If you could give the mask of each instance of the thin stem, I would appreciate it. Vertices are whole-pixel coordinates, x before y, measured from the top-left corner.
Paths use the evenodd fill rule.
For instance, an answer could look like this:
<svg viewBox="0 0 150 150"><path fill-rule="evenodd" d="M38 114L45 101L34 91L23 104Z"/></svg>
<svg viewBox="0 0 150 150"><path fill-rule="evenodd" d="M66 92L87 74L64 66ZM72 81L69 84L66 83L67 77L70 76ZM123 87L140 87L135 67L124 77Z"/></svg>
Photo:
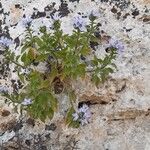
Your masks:
<svg viewBox="0 0 150 150"><path fill-rule="evenodd" d="M92 19L91 24L91 25L89 33L87 37L87 42L91 42L89 41L92 34L94 30L94 21Z"/></svg>
<svg viewBox="0 0 150 150"><path fill-rule="evenodd" d="M80 30L78 29L77 28L78 33L77 31L77 38L76 43L75 50L74 53L78 48L78 46L80 34Z"/></svg>
<svg viewBox="0 0 150 150"><path fill-rule="evenodd" d="M90 73L95 71L95 69L91 69L93 70L86 70L86 72Z"/></svg>
<svg viewBox="0 0 150 150"><path fill-rule="evenodd" d="M10 60L10 61L18 66L22 67L24 70L25 68L26 67L18 63L13 60Z"/></svg>

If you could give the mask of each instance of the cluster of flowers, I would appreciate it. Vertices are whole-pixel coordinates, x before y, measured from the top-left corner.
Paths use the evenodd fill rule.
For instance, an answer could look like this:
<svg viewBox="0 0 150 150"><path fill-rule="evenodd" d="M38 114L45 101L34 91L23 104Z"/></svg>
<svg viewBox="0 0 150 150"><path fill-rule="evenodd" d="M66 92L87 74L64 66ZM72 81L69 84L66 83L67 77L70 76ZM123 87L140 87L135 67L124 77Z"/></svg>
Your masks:
<svg viewBox="0 0 150 150"><path fill-rule="evenodd" d="M74 122L75 121L78 121L82 124L80 125L84 125L89 123L89 119L91 118L91 112L89 108L85 103L83 106L79 108L76 112L72 114Z"/></svg>
<svg viewBox="0 0 150 150"><path fill-rule="evenodd" d="M73 24L74 28L79 29L81 31L85 31L86 29L87 24L84 18L80 15L76 15L73 19ZM114 38L113 38L111 39L110 39L108 47L112 47L116 48L119 52L122 52L124 48L123 44L118 40ZM12 43L13 45L13 41L10 39L6 37L2 36L1 38L0 36L0 45L3 45L1 46L8 48ZM24 17L22 20L22 25L26 28L30 26L33 20L30 16L26 16L28 17ZM87 14L90 17L88 18L97 17L99 16L99 13L96 11L94 11L92 10L91 12ZM53 20L56 21L61 19L61 17L59 13L57 11L52 17Z"/></svg>

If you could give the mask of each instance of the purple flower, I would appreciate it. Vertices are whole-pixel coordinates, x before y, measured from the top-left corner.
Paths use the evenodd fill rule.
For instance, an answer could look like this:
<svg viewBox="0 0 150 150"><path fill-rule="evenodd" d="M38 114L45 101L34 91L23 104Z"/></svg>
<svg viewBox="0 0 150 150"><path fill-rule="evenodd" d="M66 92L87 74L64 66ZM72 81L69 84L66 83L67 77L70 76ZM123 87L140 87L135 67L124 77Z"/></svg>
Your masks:
<svg viewBox="0 0 150 150"><path fill-rule="evenodd" d="M8 88L5 86L0 86L0 93L7 93L8 92Z"/></svg>
<svg viewBox="0 0 150 150"><path fill-rule="evenodd" d="M94 20L97 19L98 15L99 17L99 12L94 10L92 10L89 14L88 12L89 18L90 20Z"/></svg>
<svg viewBox="0 0 150 150"><path fill-rule="evenodd" d="M86 23L84 19L83 20L82 16L78 15L79 16L74 17L73 24L74 28L76 28L80 30L80 31L84 31L86 28Z"/></svg>
<svg viewBox="0 0 150 150"><path fill-rule="evenodd" d="M99 12L94 10L92 10L90 14L93 16L98 17L99 16Z"/></svg>
<svg viewBox="0 0 150 150"><path fill-rule="evenodd" d="M29 99L25 98L21 104L26 106L27 105L31 105L32 104L32 100L28 98Z"/></svg>
<svg viewBox="0 0 150 150"><path fill-rule="evenodd" d="M9 47L12 43L13 45L13 41L12 40L7 38L7 37L2 36L0 39L0 45L4 46L5 47Z"/></svg>
<svg viewBox="0 0 150 150"><path fill-rule="evenodd" d="M85 104L77 110L78 111L72 114L74 122L75 121L79 121L81 124L82 125L88 124L89 120L91 117L91 113L88 106Z"/></svg>
<svg viewBox="0 0 150 150"><path fill-rule="evenodd" d="M53 20L56 21L60 20L61 16L60 16L59 12L56 12L52 17Z"/></svg>
<svg viewBox="0 0 150 150"><path fill-rule="evenodd" d="M122 42L114 38L112 38L109 40L109 44L108 47L112 47L117 49L119 53L124 51L124 46Z"/></svg>
<svg viewBox="0 0 150 150"><path fill-rule="evenodd" d="M80 113L84 112L85 113L89 108L85 103L83 106L79 108L79 112L82 112Z"/></svg>
<svg viewBox="0 0 150 150"><path fill-rule="evenodd" d="M25 17L22 19L22 25L25 27L29 27L33 19L29 16Z"/></svg>

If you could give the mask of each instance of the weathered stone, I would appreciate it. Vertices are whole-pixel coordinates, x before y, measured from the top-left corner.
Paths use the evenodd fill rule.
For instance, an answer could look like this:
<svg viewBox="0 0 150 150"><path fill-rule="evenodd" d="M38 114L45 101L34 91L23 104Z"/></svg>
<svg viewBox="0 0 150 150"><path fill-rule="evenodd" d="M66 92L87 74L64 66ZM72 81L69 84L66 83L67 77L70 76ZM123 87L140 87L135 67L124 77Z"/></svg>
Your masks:
<svg viewBox="0 0 150 150"><path fill-rule="evenodd" d="M0 110L0 113L2 117L5 117L10 115L10 111L3 109L4 110Z"/></svg>
<svg viewBox="0 0 150 150"><path fill-rule="evenodd" d="M56 131L54 130L58 127L53 123L49 125L45 125L45 130L49 130Z"/></svg>
<svg viewBox="0 0 150 150"><path fill-rule="evenodd" d="M142 115L144 116L142 117L150 115L150 109L143 111L145 110L130 109L126 109L128 110L124 110L116 112L115 112L112 114L107 115L108 119L108 121L116 121L123 120L134 119Z"/></svg>
<svg viewBox="0 0 150 150"><path fill-rule="evenodd" d="M32 28L39 32L39 26L46 25L50 30L51 15L57 11L61 13L62 29L67 33L71 33L73 16L79 13L84 16L92 10L98 10L99 14L97 23L98 33L94 34L99 38L98 44L94 42L94 49L93 53L99 57L108 52L106 48L110 38L114 36L123 42L125 47L124 52L118 54L115 62L118 68L104 84L101 84L97 87L92 84L89 77L73 82L73 87L77 96L77 106L82 103L88 103L92 113L92 116L88 125L82 126L78 129L67 128L65 124L64 117L69 106L67 97L58 94L60 101L60 108L56 114L52 121L58 127L52 126L54 131L52 132L45 130L45 125L52 125L51 121L47 119L45 123L43 123L38 120L27 119L25 114L25 120L15 131L19 132L22 139L26 146L31 146L31 149L38 149L39 145L34 143L35 137L40 136L41 147L44 149L51 149L58 150L78 148L82 150L138 150L150 150L150 89L150 41L149 43L150 35L149 20L150 12L150 0L86 0L74 0L60 1L56 0L52 1L47 0L43 1L39 1L29 0L31 1L15 0L11 1L1 0L0 5L0 36L5 35L10 38L15 39L15 47L10 48L18 55L24 34L25 29L21 23L23 15L32 16L33 20ZM0 113L0 128L1 132L0 137L4 142L4 146L8 149L18 149L18 143L10 141L15 135L13 130L20 117L20 114L12 114L12 106L8 106L4 103L5 99L0 97L1 98L0 105L1 110L7 110ZM17 81L13 66L2 61L2 56L4 52L0 47L0 84L10 86L12 90L10 79ZM46 67L42 64L39 65L35 63L36 67L41 69L41 72L45 71ZM47 126L47 129L51 130L52 128ZM31 143L26 141L31 139ZM83 56L82 60L86 60Z"/></svg>
<svg viewBox="0 0 150 150"><path fill-rule="evenodd" d="M33 126L34 128L35 124L35 120L31 118L28 118L26 121L27 124Z"/></svg>
<svg viewBox="0 0 150 150"><path fill-rule="evenodd" d="M5 131L9 130L9 131L13 129L16 123L16 120L12 119L13 120L10 120L6 122L2 122L0 125L0 127L1 131L5 132Z"/></svg>

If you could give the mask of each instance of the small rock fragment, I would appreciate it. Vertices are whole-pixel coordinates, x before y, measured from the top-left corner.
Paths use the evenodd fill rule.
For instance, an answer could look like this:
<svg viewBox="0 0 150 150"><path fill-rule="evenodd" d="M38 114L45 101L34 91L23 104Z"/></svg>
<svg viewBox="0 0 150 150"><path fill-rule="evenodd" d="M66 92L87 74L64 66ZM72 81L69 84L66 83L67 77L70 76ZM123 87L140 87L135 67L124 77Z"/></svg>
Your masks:
<svg viewBox="0 0 150 150"><path fill-rule="evenodd" d="M45 130L52 130L53 131L58 127L53 123L49 125L45 125Z"/></svg>

